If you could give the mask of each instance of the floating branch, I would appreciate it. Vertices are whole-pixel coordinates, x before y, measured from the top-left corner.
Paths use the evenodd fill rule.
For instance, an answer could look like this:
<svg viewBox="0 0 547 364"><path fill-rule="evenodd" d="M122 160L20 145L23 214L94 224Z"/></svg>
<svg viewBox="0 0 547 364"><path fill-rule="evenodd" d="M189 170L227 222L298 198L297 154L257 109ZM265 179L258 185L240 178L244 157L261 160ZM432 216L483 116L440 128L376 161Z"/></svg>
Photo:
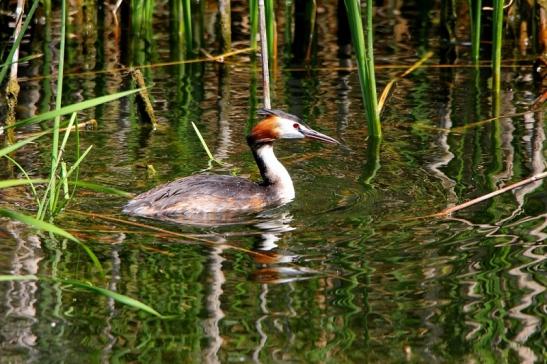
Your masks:
<svg viewBox="0 0 547 364"><path fill-rule="evenodd" d="M542 179L547 177L547 172L543 172L521 181L502 188L498 190L471 200L459 205L448 208L442 211L430 216L435 217L441 217L449 215L452 213L476 204L480 202L484 201L508 191L515 189L522 186Z"/></svg>

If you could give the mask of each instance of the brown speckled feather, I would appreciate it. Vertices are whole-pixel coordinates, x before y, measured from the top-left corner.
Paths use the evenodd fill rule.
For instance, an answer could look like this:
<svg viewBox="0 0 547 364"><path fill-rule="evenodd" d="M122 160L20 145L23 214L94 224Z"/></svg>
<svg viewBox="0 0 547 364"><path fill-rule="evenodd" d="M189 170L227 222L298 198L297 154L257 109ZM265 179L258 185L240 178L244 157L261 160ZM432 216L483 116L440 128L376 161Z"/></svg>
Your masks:
<svg viewBox="0 0 547 364"><path fill-rule="evenodd" d="M230 212L234 213L259 211L265 207L276 203L274 194L268 193L268 186L263 186L243 178L223 175L194 175L165 184L137 196L124 207L124 212L133 215L154 217L165 215L184 215L190 217L194 215L215 214ZM230 211L226 210L228 205Z"/></svg>

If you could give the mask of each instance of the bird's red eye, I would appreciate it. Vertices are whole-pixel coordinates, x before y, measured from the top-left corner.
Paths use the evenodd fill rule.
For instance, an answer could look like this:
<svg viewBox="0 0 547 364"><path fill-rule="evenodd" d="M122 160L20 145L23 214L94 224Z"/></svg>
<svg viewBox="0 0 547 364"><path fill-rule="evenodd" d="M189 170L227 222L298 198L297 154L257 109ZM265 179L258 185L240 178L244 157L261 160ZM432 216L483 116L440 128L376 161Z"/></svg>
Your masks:
<svg viewBox="0 0 547 364"><path fill-rule="evenodd" d="M293 126L296 130L297 129L301 126L297 123L294 123Z"/></svg>

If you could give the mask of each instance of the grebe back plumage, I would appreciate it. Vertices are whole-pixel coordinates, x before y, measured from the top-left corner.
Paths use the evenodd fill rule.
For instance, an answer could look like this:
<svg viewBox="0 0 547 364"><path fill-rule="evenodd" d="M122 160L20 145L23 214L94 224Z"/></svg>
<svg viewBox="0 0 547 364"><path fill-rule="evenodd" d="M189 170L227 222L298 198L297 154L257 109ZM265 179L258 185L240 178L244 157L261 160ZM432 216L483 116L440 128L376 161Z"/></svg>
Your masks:
<svg viewBox="0 0 547 364"><path fill-rule="evenodd" d="M286 169L277 159L273 151L273 142L278 139L295 139L308 138L330 143L338 143L335 139L320 133L304 125L298 117L279 110L262 109L258 112L265 117L252 130L247 140L261 174L262 182L256 183L244 178L224 175L216 175L204 174L189 176L154 188L135 197L123 209L124 213L137 216L157 218L177 216L191 220L193 218L202 219L208 215L248 213L260 211L267 207L284 204L294 199L295 195L293 184L290 176Z"/></svg>

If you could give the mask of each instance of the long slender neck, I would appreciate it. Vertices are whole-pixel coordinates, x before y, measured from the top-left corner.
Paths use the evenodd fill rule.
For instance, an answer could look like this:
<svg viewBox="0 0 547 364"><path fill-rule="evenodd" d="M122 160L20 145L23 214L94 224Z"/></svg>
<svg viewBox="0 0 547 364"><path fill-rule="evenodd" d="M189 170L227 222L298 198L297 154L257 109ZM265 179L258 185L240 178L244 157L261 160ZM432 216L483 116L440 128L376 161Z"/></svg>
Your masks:
<svg viewBox="0 0 547 364"><path fill-rule="evenodd" d="M281 200L288 201L293 199L295 195L294 187L289 173L276 157L273 150L273 142L261 143L253 143L249 140L249 144L263 180L263 185L272 188Z"/></svg>

